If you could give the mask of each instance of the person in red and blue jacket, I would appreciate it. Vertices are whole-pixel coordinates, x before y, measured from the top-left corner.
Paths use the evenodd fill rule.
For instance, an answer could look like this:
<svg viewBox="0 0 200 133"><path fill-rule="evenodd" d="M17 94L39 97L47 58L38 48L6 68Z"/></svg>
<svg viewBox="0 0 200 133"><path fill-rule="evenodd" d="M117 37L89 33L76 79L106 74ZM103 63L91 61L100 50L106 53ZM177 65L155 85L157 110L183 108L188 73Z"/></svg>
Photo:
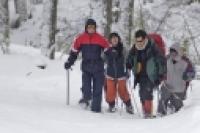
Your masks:
<svg viewBox="0 0 200 133"><path fill-rule="evenodd" d="M72 45L68 60L67 60L65 64L65 68L66 70L70 69L76 60L79 53L80 51L82 54L82 63L81 67L82 73L82 86L81 91L82 89L82 95L83 95L79 102L81 104L85 104L83 105L89 106L90 100L91 102L91 111L96 112L101 112L102 92L103 87L104 83L104 62L101 56L102 52L104 51L104 52L108 51L109 45L108 41L103 36L96 32L96 24L95 20L91 19L86 20L85 28L85 32L84 32L77 37Z"/></svg>

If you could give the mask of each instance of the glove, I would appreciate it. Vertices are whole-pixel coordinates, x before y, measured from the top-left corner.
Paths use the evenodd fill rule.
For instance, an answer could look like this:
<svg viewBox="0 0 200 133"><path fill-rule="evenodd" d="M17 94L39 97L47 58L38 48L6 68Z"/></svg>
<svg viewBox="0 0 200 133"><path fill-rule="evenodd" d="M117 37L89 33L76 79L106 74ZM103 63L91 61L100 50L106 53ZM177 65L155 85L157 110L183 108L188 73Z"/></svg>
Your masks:
<svg viewBox="0 0 200 133"><path fill-rule="evenodd" d="M159 86L160 84L160 80L155 80L154 83L155 86Z"/></svg>
<svg viewBox="0 0 200 133"><path fill-rule="evenodd" d="M66 70L70 69L71 68L71 64L69 62L65 62L64 67Z"/></svg>
<svg viewBox="0 0 200 133"><path fill-rule="evenodd" d="M192 80L195 76L195 73L193 72L184 72L183 75L183 80L188 81Z"/></svg>

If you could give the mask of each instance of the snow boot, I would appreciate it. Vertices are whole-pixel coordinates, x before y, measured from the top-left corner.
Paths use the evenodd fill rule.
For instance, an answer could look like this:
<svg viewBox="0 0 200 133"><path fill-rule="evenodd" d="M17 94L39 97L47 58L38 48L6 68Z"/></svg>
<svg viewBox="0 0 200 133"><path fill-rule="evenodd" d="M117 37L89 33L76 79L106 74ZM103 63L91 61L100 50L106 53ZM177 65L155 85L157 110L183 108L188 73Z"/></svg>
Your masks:
<svg viewBox="0 0 200 133"><path fill-rule="evenodd" d="M109 105L108 112L112 113L116 112L117 109L115 107L115 102L113 102L109 103Z"/></svg>
<svg viewBox="0 0 200 133"><path fill-rule="evenodd" d="M145 100L143 104L142 103L143 109L143 114L145 119L152 118L153 118L152 111L152 100Z"/></svg>
<svg viewBox="0 0 200 133"><path fill-rule="evenodd" d="M108 112L112 113L116 112L117 108L116 110L115 106L109 106L108 111Z"/></svg>
<svg viewBox="0 0 200 133"><path fill-rule="evenodd" d="M130 114L134 114L134 111L132 106L126 106L126 112Z"/></svg>
<svg viewBox="0 0 200 133"><path fill-rule="evenodd" d="M83 98L82 97L79 101L79 104L85 109L87 109L90 105L90 104L89 100L87 100Z"/></svg>
<svg viewBox="0 0 200 133"><path fill-rule="evenodd" d="M131 100L127 100L129 101L125 102L126 108L126 112L130 114L134 114L134 110L132 104L131 105Z"/></svg>

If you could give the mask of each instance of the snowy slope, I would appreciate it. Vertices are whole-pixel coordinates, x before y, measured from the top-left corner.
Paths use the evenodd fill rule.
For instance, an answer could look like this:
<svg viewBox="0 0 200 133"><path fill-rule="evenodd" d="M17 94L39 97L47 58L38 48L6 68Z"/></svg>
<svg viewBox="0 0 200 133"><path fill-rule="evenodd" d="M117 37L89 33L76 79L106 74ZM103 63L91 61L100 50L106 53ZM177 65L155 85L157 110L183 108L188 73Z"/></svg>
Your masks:
<svg viewBox="0 0 200 133"><path fill-rule="evenodd" d="M63 68L64 57L63 59L56 58L58 59L54 61L50 61L41 56L37 49L15 45L11 45L11 55L0 55L0 132L3 133L80 133L88 133L92 132L99 133L127 133L131 132L136 133L175 133L179 132L184 133L199 133L200 127L200 81L194 81L192 84L192 90L187 101L185 103L185 107L178 113L166 117L154 119L140 119L138 112L134 115L128 115L123 111L120 116L120 111L114 114L105 113L96 114L89 111L81 109L77 104L77 102L81 95L80 91L81 81L81 73L79 69L79 62L77 62L71 74L71 105L67 107L65 103L66 99L66 91L65 86L66 82L65 71ZM36 65L41 62L47 64L47 69L43 70L37 68ZM103 102L103 109L106 110L107 105ZM137 98L137 93L135 95ZM138 101L137 104L139 106Z"/></svg>

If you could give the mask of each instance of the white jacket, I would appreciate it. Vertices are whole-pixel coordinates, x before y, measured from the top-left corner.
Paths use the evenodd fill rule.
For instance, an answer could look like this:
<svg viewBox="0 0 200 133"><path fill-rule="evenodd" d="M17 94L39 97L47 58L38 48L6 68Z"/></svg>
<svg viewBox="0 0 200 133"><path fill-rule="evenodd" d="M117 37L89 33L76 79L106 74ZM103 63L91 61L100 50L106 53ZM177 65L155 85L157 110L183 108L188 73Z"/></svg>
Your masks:
<svg viewBox="0 0 200 133"><path fill-rule="evenodd" d="M167 85L171 91L171 92L180 93L184 92L186 86L186 82L183 79L183 74L186 70L188 64L187 63L187 62L182 59L181 60L180 46L177 44L175 44L170 47L174 49L178 52L178 55L176 61L178 61L174 64L173 65L172 58L170 57L168 58L167 63L167 82L166 80Z"/></svg>

